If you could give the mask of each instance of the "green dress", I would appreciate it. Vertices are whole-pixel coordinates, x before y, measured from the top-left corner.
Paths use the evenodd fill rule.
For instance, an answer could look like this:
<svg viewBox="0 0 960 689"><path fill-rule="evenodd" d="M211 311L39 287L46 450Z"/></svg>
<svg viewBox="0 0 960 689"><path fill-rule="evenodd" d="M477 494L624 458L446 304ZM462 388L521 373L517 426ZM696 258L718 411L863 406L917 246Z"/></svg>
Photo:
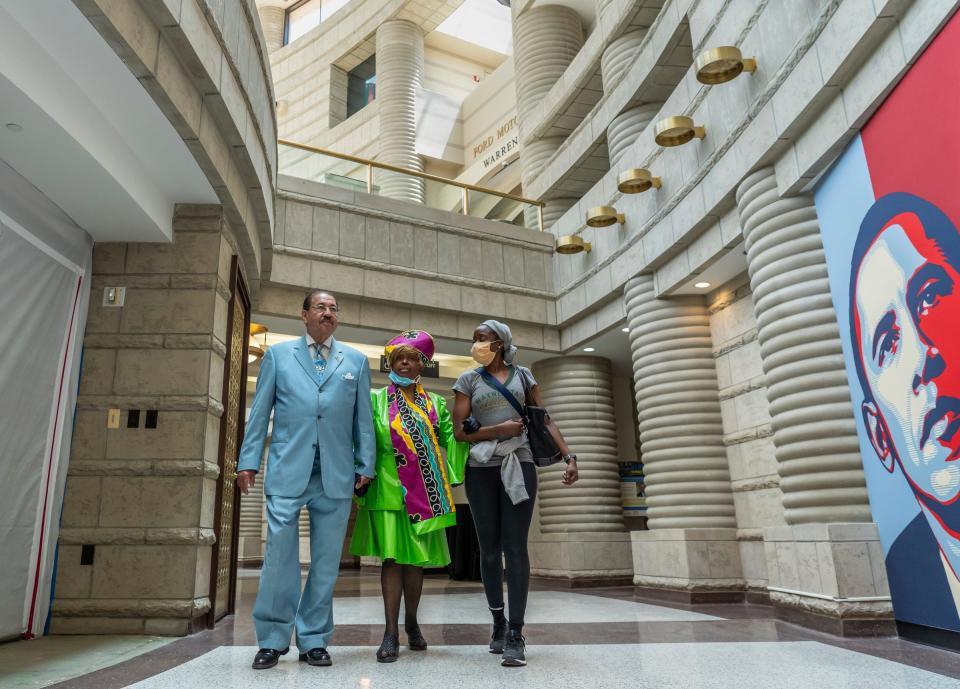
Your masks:
<svg viewBox="0 0 960 689"><path fill-rule="evenodd" d="M377 449L376 476L364 498L356 500L359 506L349 552L358 556L375 556L383 560L393 560L397 563L430 568L444 566L451 562L444 528L422 534L414 532L404 504L390 429L388 393L387 387L371 392L375 433ZM436 411L439 422L438 442L446 451L447 476L451 485L460 485L463 481L470 445L455 440L451 415L447 409L445 400L434 393L428 393Z"/></svg>

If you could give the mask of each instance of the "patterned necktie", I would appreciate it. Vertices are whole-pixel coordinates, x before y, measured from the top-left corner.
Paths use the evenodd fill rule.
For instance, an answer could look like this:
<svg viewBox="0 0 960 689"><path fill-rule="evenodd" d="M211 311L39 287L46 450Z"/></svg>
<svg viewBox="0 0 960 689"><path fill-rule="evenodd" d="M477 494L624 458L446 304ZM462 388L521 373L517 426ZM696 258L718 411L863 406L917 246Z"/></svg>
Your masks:
<svg viewBox="0 0 960 689"><path fill-rule="evenodd" d="M316 372L319 374L323 373L326 365L326 360L323 355L323 345L320 343L316 343L315 348L314 363Z"/></svg>

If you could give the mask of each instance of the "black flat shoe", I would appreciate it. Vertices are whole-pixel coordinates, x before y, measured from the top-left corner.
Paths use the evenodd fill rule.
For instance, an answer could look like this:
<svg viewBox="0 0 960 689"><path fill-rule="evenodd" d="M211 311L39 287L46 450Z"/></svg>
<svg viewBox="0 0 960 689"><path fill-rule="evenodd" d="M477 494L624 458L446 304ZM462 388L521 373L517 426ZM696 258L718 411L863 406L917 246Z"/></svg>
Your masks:
<svg viewBox="0 0 960 689"><path fill-rule="evenodd" d="M489 645L489 652L495 654L502 654L504 651L505 638L507 629L507 623L505 619L502 623L493 622L494 624L491 639Z"/></svg>
<svg viewBox="0 0 960 689"><path fill-rule="evenodd" d="M428 647L427 642L423 636L418 624L410 626L405 625L405 629L408 639L408 647L414 651L426 651Z"/></svg>
<svg viewBox="0 0 960 689"><path fill-rule="evenodd" d="M282 650L263 648L259 649L252 664L252 668L256 670L268 669L277 665L279 661L280 656L287 654L290 647Z"/></svg>
<svg viewBox="0 0 960 689"><path fill-rule="evenodd" d="M515 630L509 630L506 636L503 654L501 661L501 665L507 667L520 667L526 665L525 656L525 640L521 633Z"/></svg>
<svg viewBox="0 0 960 689"><path fill-rule="evenodd" d="M399 642L398 635L384 635L382 642L376 653L377 662L384 663L390 663L398 660L399 652Z"/></svg>
<svg viewBox="0 0 960 689"><path fill-rule="evenodd" d="M299 661L306 661L309 665L316 666L332 666L332 661L330 656L326 649L322 647L317 648L311 649L305 653L301 653L299 657Z"/></svg>

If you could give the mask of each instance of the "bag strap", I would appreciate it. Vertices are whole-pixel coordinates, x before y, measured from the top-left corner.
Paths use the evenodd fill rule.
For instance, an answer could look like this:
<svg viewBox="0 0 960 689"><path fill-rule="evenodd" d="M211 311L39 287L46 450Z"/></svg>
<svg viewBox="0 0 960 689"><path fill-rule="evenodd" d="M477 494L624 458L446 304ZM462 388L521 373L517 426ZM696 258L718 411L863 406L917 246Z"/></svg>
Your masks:
<svg viewBox="0 0 960 689"><path fill-rule="evenodd" d="M525 410L515 396L498 380L493 376L484 368L480 367L477 371L486 384L500 393L518 414L522 418L526 418Z"/></svg>

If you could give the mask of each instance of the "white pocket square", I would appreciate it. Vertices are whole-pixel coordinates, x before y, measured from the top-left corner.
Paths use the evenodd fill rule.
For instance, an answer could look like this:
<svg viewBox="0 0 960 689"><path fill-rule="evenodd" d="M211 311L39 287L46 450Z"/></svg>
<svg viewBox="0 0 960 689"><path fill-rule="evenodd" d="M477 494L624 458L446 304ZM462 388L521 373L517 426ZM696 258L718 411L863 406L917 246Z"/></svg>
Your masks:
<svg viewBox="0 0 960 689"><path fill-rule="evenodd" d="M347 373L343 375L343 379L346 380L354 380L355 376L351 373L353 372L347 372Z"/></svg>

